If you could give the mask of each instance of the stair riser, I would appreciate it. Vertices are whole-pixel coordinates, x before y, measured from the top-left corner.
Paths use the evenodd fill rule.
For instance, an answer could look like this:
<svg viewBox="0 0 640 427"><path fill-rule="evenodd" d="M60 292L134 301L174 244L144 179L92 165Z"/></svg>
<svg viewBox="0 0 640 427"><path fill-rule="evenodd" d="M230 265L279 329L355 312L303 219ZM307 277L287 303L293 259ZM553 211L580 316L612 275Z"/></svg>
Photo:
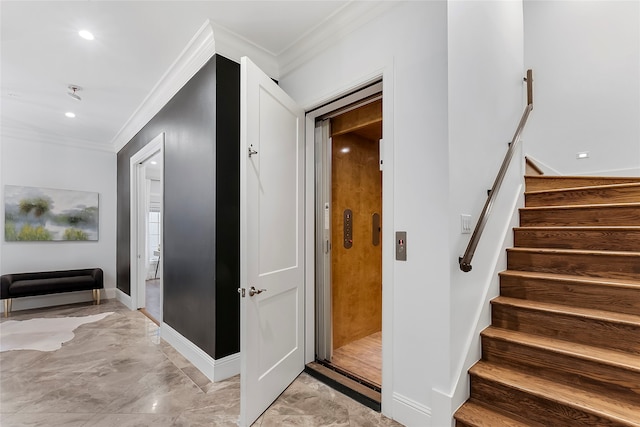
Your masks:
<svg viewBox="0 0 640 427"><path fill-rule="evenodd" d="M544 248L622 251L635 251L640 252L640 230L619 229L587 230L537 229L516 229L514 232L514 247Z"/></svg>
<svg viewBox="0 0 640 427"><path fill-rule="evenodd" d="M526 191L540 191L558 189L562 189L582 187L604 185L610 185L632 183L640 183L640 178L613 178L591 177L545 177L541 178L533 177L525 177Z"/></svg>
<svg viewBox="0 0 640 427"><path fill-rule="evenodd" d="M640 226L640 206L634 205L627 206L610 206L570 208L570 209L553 207L541 209L520 209L520 225L523 227L532 226Z"/></svg>
<svg viewBox="0 0 640 427"><path fill-rule="evenodd" d="M543 424L550 427L589 426L603 426L618 427L629 426L596 414L561 404L550 399L529 394L501 383L490 381L471 374L471 394L476 400L485 402L487 404L519 415L526 419Z"/></svg>
<svg viewBox="0 0 640 427"><path fill-rule="evenodd" d="M640 315L640 288L637 289L604 284L596 284L584 282L566 282L559 280L546 279L524 278L509 276L501 276L500 283L502 296L556 304L593 309L604 309L620 313Z"/></svg>
<svg viewBox="0 0 640 427"><path fill-rule="evenodd" d="M525 372L551 380L572 386L577 386L584 390L588 390L610 396L615 395L618 399L633 403L640 404L640 372L570 356L547 349L543 349L516 342L506 341L490 337L482 337L482 344L483 360Z"/></svg>
<svg viewBox="0 0 640 427"><path fill-rule="evenodd" d="M525 194L525 206L529 207L550 206L564 206L579 205L602 204L627 203L635 203L640 202L640 186L632 185L634 186L622 187L573 189L541 193Z"/></svg>
<svg viewBox="0 0 640 427"><path fill-rule="evenodd" d="M640 324L621 323L602 319L595 319L571 315L564 313L558 313L527 309L494 303L492 307L492 325L496 327L519 331L527 333L575 342L581 344L596 346L640 354Z"/></svg>
<svg viewBox="0 0 640 427"><path fill-rule="evenodd" d="M514 251L508 250L508 269L519 271L530 271L591 277L612 278L635 280L640 280L640 254L604 254L540 253L533 251Z"/></svg>

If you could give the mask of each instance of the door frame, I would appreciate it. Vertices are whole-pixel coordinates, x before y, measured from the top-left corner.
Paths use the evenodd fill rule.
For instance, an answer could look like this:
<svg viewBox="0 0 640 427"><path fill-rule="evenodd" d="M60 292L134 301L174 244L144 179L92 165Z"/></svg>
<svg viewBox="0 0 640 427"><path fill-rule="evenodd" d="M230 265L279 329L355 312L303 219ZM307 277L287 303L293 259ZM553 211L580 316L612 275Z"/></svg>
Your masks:
<svg viewBox="0 0 640 427"><path fill-rule="evenodd" d="M145 281L143 277L146 273L143 261L139 255L142 247L146 252L146 231L141 226L141 216L144 210L143 202L146 191L142 163L159 152L162 159L161 172L162 199L164 200L164 144L165 136L164 132L155 137L130 158L130 293L132 308L136 310L145 306ZM162 324L163 284L161 278L160 283L160 319L155 319ZM161 238L164 239L163 225L164 221L164 215L161 207ZM160 256L159 264L160 277L163 277L163 256ZM164 240L161 245L164 251ZM161 206L165 205L162 201Z"/></svg>
<svg viewBox="0 0 640 427"><path fill-rule="evenodd" d="M358 91L378 81L382 80L383 118L383 142L380 150L384 161L382 184L382 286L382 414L393 418L393 318L394 306L393 295L395 250L394 243L394 172L394 62L390 57L381 68L310 104L305 106L306 114L305 140L306 152L305 208L306 212L305 239L305 364L313 362L315 358L316 331L315 324L316 303L315 298L316 261L315 224L316 201L315 192L315 122L317 118L341 107L335 101L341 101L345 106L361 99L363 95Z"/></svg>
<svg viewBox="0 0 640 427"><path fill-rule="evenodd" d="M333 353L333 314L332 297L333 291L332 282L332 253L331 240L333 225L331 218L333 218L332 193L333 153L330 124L331 120L336 117L382 99L382 82L380 81L357 91L353 94L354 102L350 102L347 106L340 100L329 103L322 109L330 111L316 119L315 138L316 149L315 154L316 206L316 276L316 358L331 362Z"/></svg>

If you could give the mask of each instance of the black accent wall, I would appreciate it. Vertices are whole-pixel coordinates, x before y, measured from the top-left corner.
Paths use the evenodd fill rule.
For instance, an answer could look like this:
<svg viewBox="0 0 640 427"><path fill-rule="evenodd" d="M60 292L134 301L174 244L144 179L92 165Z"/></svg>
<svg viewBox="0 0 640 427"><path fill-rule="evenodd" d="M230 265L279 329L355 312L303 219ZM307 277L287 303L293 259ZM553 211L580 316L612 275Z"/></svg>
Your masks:
<svg viewBox="0 0 640 427"><path fill-rule="evenodd" d="M164 229L162 251L164 272L163 321L216 360L239 351L239 299L237 291L239 284L239 133L240 111L240 68L238 64L216 54L117 155L117 288L130 295L130 187L129 166L130 158L157 135L165 132L164 163Z"/></svg>

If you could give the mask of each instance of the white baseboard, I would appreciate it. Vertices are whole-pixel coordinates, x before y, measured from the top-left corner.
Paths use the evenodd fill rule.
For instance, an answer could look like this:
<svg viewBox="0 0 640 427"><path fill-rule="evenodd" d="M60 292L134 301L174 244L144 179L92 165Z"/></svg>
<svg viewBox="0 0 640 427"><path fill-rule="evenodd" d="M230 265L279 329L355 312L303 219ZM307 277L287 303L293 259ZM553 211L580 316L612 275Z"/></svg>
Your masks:
<svg viewBox="0 0 640 427"><path fill-rule="evenodd" d="M220 359L214 359L214 381L220 381L240 374L240 354L239 352Z"/></svg>
<svg viewBox="0 0 640 427"><path fill-rule="evenodd" d="M76 291L74 292L69 292L36 296L28 297L13 298L11 311L13 312L32 309L52 307L62 305L93 301L93 296L91 291ZM102 291L101 300L115 298L116 292L114 288L107 288ZM4 313L4 304L0 304L0 313Z"/></svg>
<svg viewBox="0 0 640 427"><path fill-rule="evenodd" d="M115 296L118 301L125 305L125 306L131 310L135 310L132 299L130 295L128 295L119 289L116 289Z"/></svg>
<svg viewBox="0 0 640 427"><path fill-rule="evenodd" d="M240 373L240 353L236 353L223 358L216 360L210 356L167 324L163 322L160 330L162 338L166 341L180 353L213 382L224 380Z"/></svg>
<svg viewBox="0 0 640 427"><path fill-rule="evenodd" d="M451 408L455 400L452 396L434 388L431 394L431 403L433 408L431 422L431 427L454 427L455 423L452 415L457 408Z"/></svg>
<svg viewBox="0 0 640 427"><path fill-rule="evenodd" d="M393 393L393 419L403 424L408 427L416 427L431 426L431 408L421 404L411 399L397 393Z"/></svg>

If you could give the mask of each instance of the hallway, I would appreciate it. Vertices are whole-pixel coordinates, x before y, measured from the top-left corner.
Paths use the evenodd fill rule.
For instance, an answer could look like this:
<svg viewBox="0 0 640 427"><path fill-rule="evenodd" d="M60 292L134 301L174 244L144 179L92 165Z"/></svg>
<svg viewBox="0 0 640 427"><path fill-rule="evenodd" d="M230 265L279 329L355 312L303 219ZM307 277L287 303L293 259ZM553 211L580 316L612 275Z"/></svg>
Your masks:
<svg viewBox="0 0 640 427"><path fill-rule="evenodd" d="M47 317L83 316L106 312L115 312L100 321L83 325L74 331L75 337L53 353L28 350L0 352L0 424L8 426L130 426L134 425L173 426L236 426L239 413L239 376L214 384L169 345L160 339L158 327L139 312L130 310L114 300L108 300L99 306L84 304L18 312L0 322L0 329L5 321ZM303 373L256 422L254 426L399 426L401 425L358 403Z"/></svg>
<svg viewBox="0 0 640 427"><path fill-rule="evenodd" d="M158 324L161 318L160 279L156 278L146 280L145 297L145 306L146 314L153 320Z"/></svg>

